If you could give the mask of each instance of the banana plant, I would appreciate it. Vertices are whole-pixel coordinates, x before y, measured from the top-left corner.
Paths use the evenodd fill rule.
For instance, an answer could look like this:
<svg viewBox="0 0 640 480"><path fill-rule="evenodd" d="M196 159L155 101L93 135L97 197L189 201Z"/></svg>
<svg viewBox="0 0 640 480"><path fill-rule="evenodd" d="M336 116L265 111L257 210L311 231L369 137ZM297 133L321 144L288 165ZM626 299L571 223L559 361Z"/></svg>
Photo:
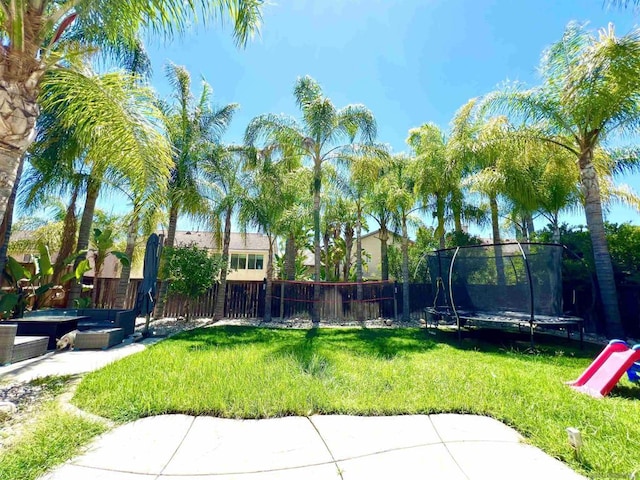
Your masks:
<svg viewBox="0 0 640 480"><path fill-rule="evenodd" d="M32 307L35 311L40 308L49 291L53 286L52 280L53 267L47 246L40 242L37 246L39 254L33 257L34 269L33 273L14 258L8 257L4 275L13 288L14 292L3 293L0 299L0 312L3 317L12 313L17 317L21 317L28 304L32 303Z"/></svg>

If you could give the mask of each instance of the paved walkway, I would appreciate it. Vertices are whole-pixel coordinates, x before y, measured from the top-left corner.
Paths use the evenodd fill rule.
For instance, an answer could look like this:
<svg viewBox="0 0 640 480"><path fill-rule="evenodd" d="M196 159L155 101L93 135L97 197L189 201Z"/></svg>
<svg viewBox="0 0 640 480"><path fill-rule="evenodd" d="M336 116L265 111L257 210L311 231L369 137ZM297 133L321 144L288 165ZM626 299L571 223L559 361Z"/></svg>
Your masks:
<svg viewBox="0 0 640 480"><path fill-rule="evenodd" d="M550 457L540 450L524 443L516 431L491 418L468 415L441 414L385 417L360 417L335 415L254 420L238 420L180 415L169 415L146 418L114 429L93 442L86 453L68 462L45 476L42 480L230 480L317 479L368 480L381 478L469 480L482 479L584 479L561 462ZM92 371L120 358L143 350L148 339L141 343L126 343L106 351L77 351L48 354L40 358L0 368L0 382L24 382L47 375L71 375Z"/></svg>
<svg viewBox="0 0 640 480"><path fill-rule="evenodd" d="M583 479L566 466L535 448L521 442L521 438L514 430L491 418L467 415L441 414L428 416L360 417L336 415L255 420L237 420L179 415L168 415L143 419L116 429L97 440L89 451L47 475L43 480L227 480L231 479L254 480L299 480L444 479L448 480L501 479Z"/></svg>
<svg viewBox="0 0 640 480"><path fill-rule="evenodd" d="M150 338L136 344L129 339L122 343L107 350L92 350L49 352L45 355L11 365L0 367L0 382L4 383L23 382L28 382L34 379L54 375L75 375L89 372L103 367L107 364L127 356L144 350L148 344L156 342L160 339Z"/></svg>

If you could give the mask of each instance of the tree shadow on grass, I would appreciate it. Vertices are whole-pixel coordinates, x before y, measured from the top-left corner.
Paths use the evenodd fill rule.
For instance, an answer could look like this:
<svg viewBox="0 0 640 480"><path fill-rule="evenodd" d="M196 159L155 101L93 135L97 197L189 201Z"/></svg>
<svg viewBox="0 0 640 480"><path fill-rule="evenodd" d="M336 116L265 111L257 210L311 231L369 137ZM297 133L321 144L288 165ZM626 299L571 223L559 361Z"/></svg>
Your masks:
<svg viewBox="0 0 640 480"><path fill-rule="evenodd" d="M283 344L272 353L276 355L292 356L298 360L304 370L320 357L325 359L332 354L346 352L350 354L378 359L390 360L406 354L425 352L435 347L436 343L426 336L424 332L416 329L354 329L309 329L304 337L293 344Z"/></svg>
<svg viewBox="0 0 640 480"><path fill-rule="evenodd" d="M201 351L264 345L273 355L292 355L299 360L303 370L311 368L312 364L320 360L319 355L325 358L329 352L349 352L355 355L391 360L403 355L429 351L438 345L447 345L454 349L480 352L484 354L501 357L516 355L524 361L538 361L542 358L553 358L561 356L579 359L594 359L602 347L587 346L581 351L574 342L560 337L537 334L535 347L530 349L528 334L488 329L465 330L460 342L456 330L399 328L389 329L354 328L334 328L288 329L240 326L221 326L219 327L194 329L169 338L162 343L176 345L188 351Z"/></svg>
<svg viewBox="0 0 640 480"><path fill-rule="evenodd" d="M162 343L182 345L189 351L200 351L210 349L236 348L242 345L257 345L264 344L271 345L283 343L293 343L304 336L305 332L301 330L286 330L271 328L263 328L247 326L221 326L210 328L200 328L181 333L167 339Z"/></svg>
<svg viewBox="0 0 640 480"><path fill-rule="evenodd" d="M562 356L579 359L593 359L602 350L603 346L596 346L586 343L581 350L579 342L562 337L536 333L534 346L531 347L529 333L487 328L462 329L462 337L459 341L456 330L438 331L438 340L456 349L477 351L491 355L502 356L506 354L515 354L524 360L537 360L541 358L550 358Z"/></svg>
<svg viewBox="0 0 640 480"><path fill-rule="evenodd" d="M325 329L313 328L306 330L251 327L241 326L222 326L220 327L195 329L169 338L162 343L171 344L181 344L189 351L226 348L235 348L241 345L267 345L273 348L273 353L285 353L295 351L316 351L320 348L328 350L345 350L355 354L373 356L379 358L391 359L406 353L423 352L433 348L436 344L433 337L426 334L425 330L413 329L366 329L362 328L344 329Z"/></svg>

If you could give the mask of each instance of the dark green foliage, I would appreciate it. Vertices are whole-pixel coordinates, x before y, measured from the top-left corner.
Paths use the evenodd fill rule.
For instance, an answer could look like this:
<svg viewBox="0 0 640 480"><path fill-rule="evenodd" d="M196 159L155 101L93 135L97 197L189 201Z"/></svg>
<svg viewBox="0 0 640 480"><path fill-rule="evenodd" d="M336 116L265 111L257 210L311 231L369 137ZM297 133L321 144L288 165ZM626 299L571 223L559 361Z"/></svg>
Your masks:
<svg viewBox="0 0 640 480"><path fill-rule="evenodd" d="M409 246L409 274L411 283L428 283L431 281L429 276L426 258L426 254L435 250L439 249L439 241L435 234L435 230L430 227L419 227L416 233L416 239L414 243ZM447 248L458 246L473 245L481 244L481 240L477 237L463 232L450 232L445 235L445 244ZM389 270L390 276L399 279L401 278L401 266L402 258L399 245L391 245L388 250L389 262Z"/></svg>
<svg viewBox="0 0 640 480"><path fill-rule="evenodd" d="M207 250L199 248L193 244L189 246L173 247L166 248L163 254L164 260L162 264L162 273L164 278L170 281L169 289L169 293L181 295L193 299L205 293L207 289L213 285L215 276L219 269L218 261L209 255Z"/></svg>
<svg viewBox="0 0 640 480"><path fill-rule="evenodd" d="M609 246L609 249L613 262L617 283L629 283L640 284L640 226L632 225L628 223L621 224L605 224Z"/></svg>
<svg viewBox="0 0 640 480"><path fill-rule="evenodd" d="M618 224L605 223L605 229L610 253L612 260L617 285L626 284L640 284L640 227L628 223ZM591 241L589 231L583 226L573 227L563 224L560 228L560 242L578 256L582 261L572 258L565 258L563 276L567 279L582 281L588 278L589 271L594 273L594 262ZM551 242L552 236L551 227L549 226L535 235L537 241ZM585 272L585 263L589 270Z"/></svg>

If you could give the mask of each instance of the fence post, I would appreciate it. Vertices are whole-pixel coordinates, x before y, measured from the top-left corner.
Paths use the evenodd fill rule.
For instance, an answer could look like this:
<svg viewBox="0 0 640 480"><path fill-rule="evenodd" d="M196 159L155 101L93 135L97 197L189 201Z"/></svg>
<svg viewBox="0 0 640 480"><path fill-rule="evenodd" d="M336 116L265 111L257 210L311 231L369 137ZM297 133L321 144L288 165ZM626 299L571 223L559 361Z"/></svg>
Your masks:
<svg viewBox="0 0 640 480"><path fill-rule="evenodd" d="M398 321L398 309L397 300L398 284L396 280L394 283L394 293L393 297L394 305L394 321Z"/></svg>
<svg viewBox="0 0 640 480"><path fill-rule="evenodd" d="M280 308L280 319L283 320L284 318L284 300L285 284L283 280L280 286L280 300L279 298L280 304L279 303Z"/></svg>
<svg viewBox="0 0 640 480"><path fill-rule="evenodd" d="M265 313L267 308L271 308L271 305L266 305L266 278L264 278L261 285L262 288L259 289L258 302L258 316L264 318Z"/></svg>

